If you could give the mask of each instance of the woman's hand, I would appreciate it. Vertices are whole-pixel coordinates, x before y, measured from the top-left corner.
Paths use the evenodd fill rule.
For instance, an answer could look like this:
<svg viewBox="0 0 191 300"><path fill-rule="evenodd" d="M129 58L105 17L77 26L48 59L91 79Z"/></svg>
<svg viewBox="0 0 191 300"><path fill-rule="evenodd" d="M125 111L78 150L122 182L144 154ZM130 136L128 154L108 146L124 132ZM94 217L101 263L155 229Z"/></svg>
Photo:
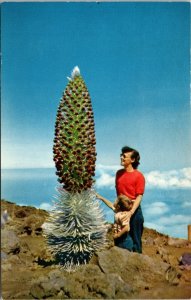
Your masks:
<svg viewBox="0 0 191 300"><path fill-rule="evenodd" d="M124 211L121 215L122 222L125 223L129 222L132 215L132 212L130 211Z"/></svg>

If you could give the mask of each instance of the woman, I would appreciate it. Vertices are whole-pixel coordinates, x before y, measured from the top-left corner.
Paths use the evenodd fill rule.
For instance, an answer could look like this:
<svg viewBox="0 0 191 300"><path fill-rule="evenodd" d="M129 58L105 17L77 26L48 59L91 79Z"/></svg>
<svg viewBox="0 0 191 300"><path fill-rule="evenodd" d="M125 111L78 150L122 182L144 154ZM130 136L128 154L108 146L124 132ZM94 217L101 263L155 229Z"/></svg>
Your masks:
<svg viewBox="0 0 191 300"><path fill-rule="evenodd" d="M130 230L129 234L132 239L133 243L133 251L135 252L142 253L142 243L141 239L143 231L143 226L144 220L140 204L141 203L145 188L145 179L142 173L137 170L139 164L140 158L139 152L136 150L127 146L122 148L120 158L121 156L121 164L123 167L123 169L118 170L116 174L116 191L117 195L123 194L133 201L133 205L130 211L125 212L123 220L130 219Z"/></svg>

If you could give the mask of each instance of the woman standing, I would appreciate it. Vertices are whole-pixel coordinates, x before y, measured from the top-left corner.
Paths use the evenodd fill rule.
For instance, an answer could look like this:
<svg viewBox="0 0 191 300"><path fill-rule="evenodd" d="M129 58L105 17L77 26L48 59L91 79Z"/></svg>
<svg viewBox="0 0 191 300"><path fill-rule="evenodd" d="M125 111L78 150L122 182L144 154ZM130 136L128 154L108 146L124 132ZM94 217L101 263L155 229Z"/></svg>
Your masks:
<svg viewBox="0 0 191 300"><path fill-rule="evenodd" d="M132 250L135 252L142 253L142 243L141 239L143 231L143 226L144 220L140 204L144 193L145 187L145 179L142 173L137 170L139 164L140 156L138 151L132 148L126 146L122 148L120 158L121 156L121 164L123 167L123 169L118 170L116 174L116 192L118 196L122 194L133 200L133 204L132 209L124 213L124 219L130 220L130 230L129 234L133 242L133 246ZM119 241L120 243L124 241Z"/></svg>

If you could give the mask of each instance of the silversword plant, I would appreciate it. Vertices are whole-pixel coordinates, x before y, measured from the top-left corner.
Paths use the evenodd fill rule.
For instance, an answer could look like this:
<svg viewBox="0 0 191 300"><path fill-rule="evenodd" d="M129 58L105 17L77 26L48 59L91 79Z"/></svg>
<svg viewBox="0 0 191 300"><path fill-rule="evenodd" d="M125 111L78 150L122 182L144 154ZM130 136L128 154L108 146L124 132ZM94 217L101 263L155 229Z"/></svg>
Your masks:
<svg viewBox="0 0 191 300"><path fill-rule="evenodd" d="M101 248L105 244L106 238L106 228L103 214L95 197L95 192L93 188L95 171L96 153L95 143L96 145L93 111L90 96L85 83L81 75L78 67L75 67L63 94L58 108L55 126L55 134L53 150L57 176L60 184L58 190L58 194L53 209L47 222L43 226L46 239L51 250L65 267L75 265L87 263L90 259L94 252Z"/></svg>

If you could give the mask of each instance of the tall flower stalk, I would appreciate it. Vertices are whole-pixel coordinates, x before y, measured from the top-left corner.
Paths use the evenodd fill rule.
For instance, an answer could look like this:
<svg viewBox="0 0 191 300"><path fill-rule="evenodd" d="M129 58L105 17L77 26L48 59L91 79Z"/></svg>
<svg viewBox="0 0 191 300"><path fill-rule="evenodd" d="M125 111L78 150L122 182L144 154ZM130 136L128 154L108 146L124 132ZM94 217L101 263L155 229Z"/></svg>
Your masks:
<svg viewBox="0 0 191 300"><path fill-rule="evenodd" d="M58 109L55 127L55 135L53 151L54 153L54 159L57 170L57 174L59 178L59 181L62 185L64 189L70 192L80 192L92 187L93 181L93 177L95 174L96 151L95 146L96 143L94 125L94 118L90 96L84 81L79 71L78 67L75 67L72 73L72 79L70 79L62 97Z"/></svg>
<svg viewBox="0 0 191 300"><path fill-rule="evenodd" d="M58 108L55 126L55 134L53 150L57 176L60 184L55 204L49 218L44 226L44 231L49 247L52 252L64 266L69 266L87 263L95 251L99 249L105 244L106 236L106 231L104 217L98 203L95 198L95 193L93 187L95 171L96 153L95 143L96 145L93 111L90 96L85 83L81 75L78 67L75 67L63 94Z"/></svg>

